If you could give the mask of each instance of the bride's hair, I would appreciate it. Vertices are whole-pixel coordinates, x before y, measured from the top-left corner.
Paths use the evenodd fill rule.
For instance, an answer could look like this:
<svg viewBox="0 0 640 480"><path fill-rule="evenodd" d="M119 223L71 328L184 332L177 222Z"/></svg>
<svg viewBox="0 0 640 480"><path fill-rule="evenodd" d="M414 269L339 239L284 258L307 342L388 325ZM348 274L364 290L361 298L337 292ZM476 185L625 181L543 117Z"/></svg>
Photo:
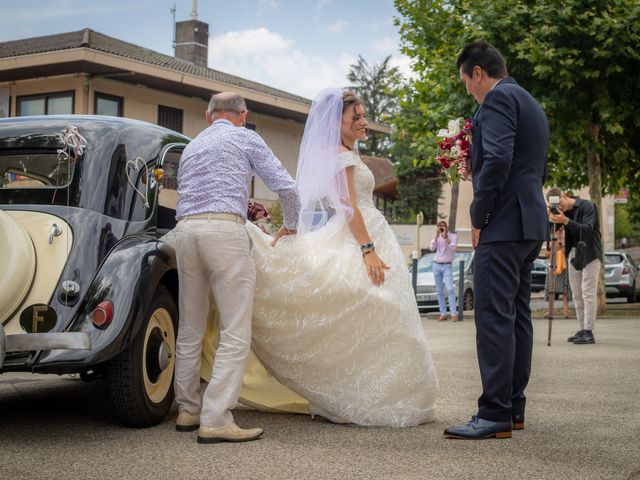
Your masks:
<svg viewBox="0 0 640 480"><path fill-rule="evenodd" d="M343 92L343 104L342 111L343 115L349 108L354 108L358 105L363 105L363 102L361 98L357 96L354 92L348 90Z"/></svg>

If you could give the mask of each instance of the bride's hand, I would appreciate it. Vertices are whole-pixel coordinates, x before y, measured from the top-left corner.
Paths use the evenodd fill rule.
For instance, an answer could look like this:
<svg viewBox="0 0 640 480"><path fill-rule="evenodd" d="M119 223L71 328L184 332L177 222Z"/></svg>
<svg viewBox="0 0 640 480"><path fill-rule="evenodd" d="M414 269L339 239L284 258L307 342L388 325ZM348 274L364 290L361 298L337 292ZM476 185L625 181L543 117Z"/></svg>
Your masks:
<svg viewBox="0 0 640 480"><path fill-rule="evenodd" d="M384 270L391 268L376 254L375 250L371 252L364 255L364 260L367 272L371 280L374 285L379 286L383 284L385 277Z"/></svg>
<svg viewBox="0 0 640 480"><path fill-rule="evenodd" d="M278 241L284 236L290 235L294 235L296 234L296 230L291 230L287 229L284 225L280 227L280 228L276 233L273 241L270 246L275 246Z"/></svg>

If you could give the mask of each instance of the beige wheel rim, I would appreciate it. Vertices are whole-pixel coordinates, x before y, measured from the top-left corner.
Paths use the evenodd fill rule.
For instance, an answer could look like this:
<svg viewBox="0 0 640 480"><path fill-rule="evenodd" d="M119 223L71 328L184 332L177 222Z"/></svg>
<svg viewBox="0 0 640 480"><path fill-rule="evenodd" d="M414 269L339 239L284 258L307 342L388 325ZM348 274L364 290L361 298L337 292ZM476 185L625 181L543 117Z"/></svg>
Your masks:
<svg viewBox="0 0 640 480"><path fill-rule="evenodd" d="M150 400L155 403L161 403L166 397L172 387L173 374L175 362L175 332L171 316L165 308L158 308L153 312L147 326L145 333L143 355L142 355L144 383L145 390ZM149 341L155 329L159 330L163 338L163 360L159 360L159 364L166 364L166 366L157 377L153 380L149 378L147 361L148 353L160 355L161 351L155 352L148 352Z"/></svg>

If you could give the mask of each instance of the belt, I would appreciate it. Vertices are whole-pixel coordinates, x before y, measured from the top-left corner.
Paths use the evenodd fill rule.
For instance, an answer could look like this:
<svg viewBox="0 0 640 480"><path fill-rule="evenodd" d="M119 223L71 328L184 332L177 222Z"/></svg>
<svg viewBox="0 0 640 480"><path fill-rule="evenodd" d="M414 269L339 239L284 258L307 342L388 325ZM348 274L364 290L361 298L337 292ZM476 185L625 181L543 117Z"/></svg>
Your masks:
<svg viewBox="0 0 640 480"><path fill-rule="evenodd" d="M244 224L246 222L240 216L236 214L226 213L200 213L202 214L188 215L180 218L180 221L199 220L220 220L231 221Z"/></svg>
<svg viewBox="0 0 640 480"><path fill-rule="evenodd" d="M451 262L440 262L434 261L433 263L445 265L449 265L453 263Z"/></svg>

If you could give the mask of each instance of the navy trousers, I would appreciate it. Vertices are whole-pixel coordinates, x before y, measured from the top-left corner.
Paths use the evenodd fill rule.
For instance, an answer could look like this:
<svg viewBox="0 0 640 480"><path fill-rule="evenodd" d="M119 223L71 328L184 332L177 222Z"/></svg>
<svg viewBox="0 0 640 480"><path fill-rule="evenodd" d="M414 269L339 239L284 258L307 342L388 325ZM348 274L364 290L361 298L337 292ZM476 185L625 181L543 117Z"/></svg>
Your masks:
<svg viewBox="0 0 640 480"><path fill-rule="evenodd" d="M475 316L477 351L483 390L482 396L478 400L478 417L492 421L511 421L512 415L524 414L526 399L524 392L530 377L533 336L530 305L532 265L542 246L542 241L480 243L476 250L474 264Z"/></svg>

